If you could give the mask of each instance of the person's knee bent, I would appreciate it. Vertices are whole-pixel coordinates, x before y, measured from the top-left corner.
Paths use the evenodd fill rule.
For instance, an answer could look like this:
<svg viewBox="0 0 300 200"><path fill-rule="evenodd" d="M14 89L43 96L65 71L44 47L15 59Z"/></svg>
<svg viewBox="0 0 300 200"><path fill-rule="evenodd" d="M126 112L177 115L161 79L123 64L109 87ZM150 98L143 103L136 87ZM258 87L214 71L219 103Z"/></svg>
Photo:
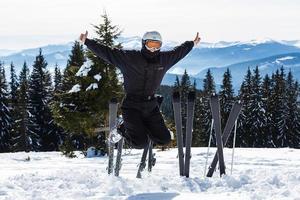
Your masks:
<svg viewBox="0 0 300 200"><path fill-rule="evenodd" d="M163 133L157 142L159 145L166 145L170 143L171 141L171 135L169 131L167 129L167 131Z"/></svg>
<svg viewBox="0 0 300 200"><path fill-rule="evenodd" d="M133 138L132 137L131 144L132 148L138 149L142 149L146 147L147 146L149 142L148 139L144 138L146 139L140 140L142 139L137 140Z"/></svg>

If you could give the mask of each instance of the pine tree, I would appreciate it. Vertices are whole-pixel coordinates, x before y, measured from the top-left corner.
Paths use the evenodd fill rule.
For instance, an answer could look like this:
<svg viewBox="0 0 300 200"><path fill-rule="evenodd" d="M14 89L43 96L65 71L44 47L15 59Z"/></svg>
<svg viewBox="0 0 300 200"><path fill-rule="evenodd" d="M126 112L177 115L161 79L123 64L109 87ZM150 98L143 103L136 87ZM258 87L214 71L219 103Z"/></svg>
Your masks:
<svg viewBox="0 0 300 200"><path fill-rule="evenodd" d="M52 90L52 86L50 73L46 70L47 64L42 53L41 48L38 55L37 55L33 65L33 70L30 77L29 86L29 108L31 124L30 125L30 140L31 150L38 151L38 150L47 151L55 149L56 144L53 145L52 140L57 140L51 134L51 128L50 123L52 119L49 104L51 100Z"/></svg>
<svg viewBox="0 0 300 200"><path fill-rule="evenodd" d="M45 107L46 112L45 115L45 120L47 123L48 131L44 134L42 135L41 140L42 149L40 150L47 151L55 151L59 150L59 146L62 142L62 133L63 131L61 127L60 127L55 123L51 112L50 105L53 100L54 88L53 87L51 75L49 71L45 69L45 77L44 81L45 91L47 92L45 96L45 102L47 102L47 104ZM59 87L61 87L59 83L59 77L55 76L55 79L56 83L53 85L56 86L59 91ZM58 83L58 85L54 85L57 83Z"/></svg>
<svg viewBox="0 0 300 200"><path fill-rule="evenodd" d="M15 71L15 67L13 63L14 62L11 62L10 69L10 80L9 84L10 86L10 90L9 97L10 101L11 119L12 124L11 125L11 129L10 134L13 136L17 134L16 131L16 121L18 117L17 115L19 114L17 107L17 97L18 79Z"/></svg>
<svg viewBox="0 0 300 200"><path fill-rule="evenodd" d="M287 145L287 130L286 121L287 113L286 88L285 77L284 68L282 67L281 69L276 71L275 75L273 76L274 80L274 86L272 90L271 96L272 106L272 125L271 123L272 128L271 133L272 131L272 139L276 147L286 147Z"/></svg>
<svg viewBox="0 0 300 200"><path fill-rule="evenodd" d="M287 108L287 115L286 122L287 128L286 132L287 142L287 146L293 148L299 148L300 140L300 113L298 108L297 108L298 88L298 84L294 79L291 70L290 70L288 74L286 82Z"/></svg>
<svg viewBox="0 0 300 200"><path fill-rule="evenodd" d="M272 108L271 93L273 86L273 82L270 78L268 74L266 74L263 80L262 87L262 97L263 107L265 110L265 123L263 129L264 137L263 142L264 140L264 147L274 147L274 143L272 141L272 136L271 132L272 128L271 127L272 121L272 117L271 112L272 114Z"/></svg>
<svg viewBox="0 0 300 200"><path fill-rule="evenodd" d="M202 147L207 146L208 138L204 138L205 133L206 133L203 125L205 124L205 117L204 113L205 113L203 100L207 98L204 98L203 96L203 92L201 91L196 90L196 97L195 108L194 117L193 136L192 145L196 147Z"/></svg>
<svg viewBox="0 0 300 200"><path fill-rule="evenodd" d="M111 98L114 97L121 99L122 93L122 86L118 78L118 73L117 66L110 65L90 51L86 53L88 60L83 66L82 64L85 60L80 47L75 42L76 48L73 48L72 54L68 63L69 66L76 65L72 69L79 68L67 76L64 75L63 82L63 88L62 101L53 104L52 110L55 117L56 122L61 126L69 133L76 134L84 137L88 137L85 143L86 147L92 145L97 146L105 152L107 147L99 145L99 143L103 144L104 138L103 133L95 133L95 128L106 126L108 126L108 103ZM120 33L116 25L115 27L108 18L107 14L102 15L103 22L98 25L94 25L95 31L98 37L94 38L97 42L112 48L120 48L120 45L115 45L114 40L118 38ZM80 91L74 92L71 89L75 86L80 86ZM85 69L86 74L80 73ZM69 88L69 83L72 83Z"/></svg>
<svg viewBox="0 0 300 200"><path fill-rule="evenodd" d="M4 68L2 63L0 63L0 152L9 152L10 150L10 140L11 134L10 136L11 124L11 115L9 107L8 90L6 81Z"/></svg>
<svg viewBox="0 0 300 200"><path fill-rule="evenodd" d="M243 82L240 89L239 94L240 98L243 102L243 108L239 118L238 125L239 134L237 135L236 142L236 146L241 147L251 147L253 146L253 142L252 133L250 132L251 128L251 122L249 119L251 116L252 111L251 108L251 95L253 94L252 87L252 74L250 68L248 68L248 69Z"/></svg>
<svg viewBox="0 0 300 200"><path fill-rule="evenodd" d="M232 77L229 68L227 68L227 69L223 76L223 80L222 82L220 94L219 93L220 99L221 118L222 130L223 130L228 119L232 106L234 102L234 93L232 83ZM229 139L227 143L229 144L226 146L232 146L232 141L233 135L231 134Z"/></svg>
<svg viewBox="0 0 300 200"><path fill-rule="evenodd" d="M29 70L26 63L25 61L19 76L19 86L17 92L17 107L18 113L16 123L16 135L14 135L13 142L14 143L13 148L14 151L22 151L29 152L31 149L30 145L31 141L31 137L29 129L29 122L30 124L29 116L29 111L28 86Z"/></svg>
<svg viewBox="0 0 300 200"><path fill-rule="evenodd" d="M75 75L86 60L84 53L83 46L77 41L75 41L71 51L71 53L67 62L67 65L64 71L62 81L62 89L64 92L68 92L78 81L76 76Z"/></svg>
<svg viewBox="0 0 300 200"><path fill-rule="evenodd" d="M91 62L91 69L86 76L80 77L81 87L82 85L82 90L80 95L84 95L84 103L83 103L87 110L84 112L89 115L85 117L87 122L91 123L89 127L84 131L89 135L90 139L90 143L94 145L100 143L96 140L92 138L95 137L94 128L101 126L108 126L108 103L111 98L114 97L120 100L123 94L122 84L119 80L118 76L121 72L116 68L119 66L114 66L105 62L105 61L100 58L95 56L90 50L86 53L88 58ZM121 48L121 44L115 44L115 40L120 36L121 32L117 26L113 25L111 21L105 12L102 16L103 22L97 25L93 25L97 36L94 38L97 42L107 46L111 48ZM92 84L97 84L97 88L89 90ZM106 146L102 146L98 148L100 148L104 151L106 150ZM99 136L96 137L100 138L105 138L101 132ZM97 76L101 77L100 79L94 78Z"/></svg>
<svg viewBox="0 0 300 200"><path fill-rule="evenodd" d="M294 141L293 139L294 144L294 148L300 148L300 131L299 131L300 129L298 124L300 120L300 89L298 81L296 81L295 84L296 92L295 96L297 97L296 103L297 107L297 112L294 120L297 124L297 128L294 135Z"/></svg>
<svg viewBox="0 0 300 200"><path fill-rule="evenodd" d="M216 93L216 88L215 84L214 79L210 70L209 68L206 74L205 79L203 81L203 91L205 96L209 97L214 93Z"/></svg>
<svg viewBox="0 0 300 200"><path fill-rule="evenodd" d="M203 110L202 123L203 130L203 134L201 134L201 139L202 143L206 146L208 145L211 127L212 123L212 119L210 103L210 98L213 93L216 93L216 91L214 79L210 70L209 68L208 70L205 77L203 81L203 85L202 102L202 107L198 109L202 109ZM212 145L214 145L216 144L214 134L213 136Z"/></svg>
<svg viewBox="0 0 300 200"><path fill-rule="evenodd" d="M250 134L251 140L250 146L251 144L252 146L253 147L264 147L264 142L265 137L264 128L266 124L267 119L266 118L266 112L264 106L262 95L262 91L261 78L259 71L258 66L254 69L252 79L252 91L250 105L251 112L249 120L251 125L250 130L251 136Z"/></svg>
<svg viewBox="0 0 300 200"><path fill-rule="evenodd" d="M191 89L191 85L190 78L186 70L185 69L184 73L181 78L180 85L180 94L181 98L182 118L182 125L183 141L185 145L186 129L187 111L187 100L188 94Z"/></svg>
<svg viewBox="0 0 300 200"><path fill-rule="evenodd" d="M77 106L75 105L80 105L81 98L80 100L78 93L70 93L71 88L79 82L78 77L75 75L82 66L86 60L84 53L83 46L79 42L75 41L68 59L67 64L62 77L61 76L58 67L55 71L54 82L54 96L51 103L51 111L53 115L55 123L57 127L57 131L60 132L61 139L64 141L61 147L63 153L69 157L74 157L73 151L83 146L82 136L79 137L73 133L82 134L82 129L78 127L78 119L82 113L76 112Z"/></svg>
<svg viewBox="0 0 300 200"><path fill-rule="evenodd" d="M18 85L18 79L15 71L15 67L13 63L13 61L10 66L10 84L9 82L10 88L10 98L13 104L14 103L15 103L17 98L16 96Z"/></svg>

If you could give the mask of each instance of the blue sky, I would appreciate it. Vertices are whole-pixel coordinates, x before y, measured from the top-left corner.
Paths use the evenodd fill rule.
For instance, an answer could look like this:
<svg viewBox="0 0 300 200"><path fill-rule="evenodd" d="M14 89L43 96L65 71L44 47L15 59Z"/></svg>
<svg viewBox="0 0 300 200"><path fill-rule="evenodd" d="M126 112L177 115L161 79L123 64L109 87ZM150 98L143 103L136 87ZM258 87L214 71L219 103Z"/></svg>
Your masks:
<svg viewBox="0 0 300 200"><path fill-rule="evenodd" d="M91 24L96 24L100 22L100 15L106 10L114 24L118 24L123 31L123 36L132 36L141 35L148 30L156 30L160 31L164 39L169 40L181 41L193 39L196 32L199 31L204 41L209 42L246 40L266 38L289 40L295 40L300 39L300 0L196 0L150 0L59 0L0 0L0 49L19 49L39 46L46 44L64 43L75 40L79 34L87 29L92 34L93 29Z"/></svg>

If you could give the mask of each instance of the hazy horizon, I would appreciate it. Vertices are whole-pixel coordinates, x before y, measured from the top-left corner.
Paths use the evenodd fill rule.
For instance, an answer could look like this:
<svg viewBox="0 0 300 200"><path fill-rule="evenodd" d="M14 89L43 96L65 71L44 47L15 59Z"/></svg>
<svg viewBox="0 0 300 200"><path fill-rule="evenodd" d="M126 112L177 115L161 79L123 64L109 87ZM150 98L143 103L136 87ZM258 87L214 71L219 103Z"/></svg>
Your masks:
<svg viewBox="0 0 300 200"><path fill-rule="evenodd" d="M0 50L15 51L20 51L28 49L32 49L50 45L66 45L66 44L74 42L75 40L79 41L78 40L77 36L72 39L69 38L72 36L63 36L63 38L60 38L56 40L57 36L52 36L42 35L40 36L35 36L35 38L34 38L30 38L34 36L17 36L19 39L23 37L23 40L24 48L2 48L2 44L0 47ZM207 41L201 40L200 44L197 46L200 47L202 43L216 44L222 42L232 43L237 42L245 43L247 42L256 41L273 40L278 42L291 41L299 41L299 46L300 44L300 38L297 40L276 39L271 38L264 37L266 38L253 38L248 40L232 41L227 41L223 40L217 41ZM121 37L129 38L132 37L142 37L138 35L130 35L132 36L126 35L121 35ZM167 40L164 42L181 42L183 41L171 40ZM42 40L38 42L34 41L37 39L34 39L37 37ZM0 42L2 38L6 38L7 40L7 37L0 36Z"/></svg>

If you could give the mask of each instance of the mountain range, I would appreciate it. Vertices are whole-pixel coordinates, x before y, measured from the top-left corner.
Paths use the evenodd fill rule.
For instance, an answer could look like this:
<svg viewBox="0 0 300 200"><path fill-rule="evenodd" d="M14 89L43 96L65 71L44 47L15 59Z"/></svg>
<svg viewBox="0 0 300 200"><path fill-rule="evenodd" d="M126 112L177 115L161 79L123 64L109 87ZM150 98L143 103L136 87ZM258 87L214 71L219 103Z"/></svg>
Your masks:
<svg viewBox="0 0 300 200"><path fill-rule="evenodd" d="M248 67L253 68L257 65L260 69L262 75L269 74L273 72L280 67L283 66L289 70L293 71L295 77L300 80L300 41L296 40L292 41L283 41L268 39L262 40L254 40L242 42L238 41L232 42L221 41L216 43L209 43L203 42L192 50L189 54L172 68L168 72L163 81L163 84L173 85L177 74L182 74L186 70L191 75L192 81L196 81L198 89L202 87L202 81L208 68L211 69L217 85L221 85L223 74L228 67L230 69L233 77L233 84L236 91L238 90ZM26 49L18 51L0 49L0 61L5 63L6 69L12 61L15 63L17 73L20 70L25 60L30 67L41 48L48 64L49 71L53 72L56 62L62 70L66 65L73 43L72 41L65 44L48 45L37 48ZM117 42L121 43L124 49L141 49L141 38L136 36L134 37L120 37ZM169 50L180 44L180 42L170 41L163 42L162 50Z"/></svg>

